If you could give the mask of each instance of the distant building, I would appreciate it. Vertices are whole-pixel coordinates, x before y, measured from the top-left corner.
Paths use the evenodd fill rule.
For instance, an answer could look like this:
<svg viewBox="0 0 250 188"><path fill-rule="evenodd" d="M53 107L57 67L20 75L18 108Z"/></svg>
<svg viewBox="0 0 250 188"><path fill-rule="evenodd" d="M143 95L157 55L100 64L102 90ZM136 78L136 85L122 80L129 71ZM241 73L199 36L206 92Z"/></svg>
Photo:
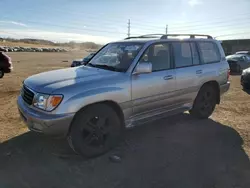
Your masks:
<svg viewBox="0 0 250 188"><path fill-rule="evenodd" d="M223 48L226 54L227 55L232 54L238 51L242 51L247 50L245 51L250 51L250 39L239 39L237 40L223 40L222 43Z"/></svg>

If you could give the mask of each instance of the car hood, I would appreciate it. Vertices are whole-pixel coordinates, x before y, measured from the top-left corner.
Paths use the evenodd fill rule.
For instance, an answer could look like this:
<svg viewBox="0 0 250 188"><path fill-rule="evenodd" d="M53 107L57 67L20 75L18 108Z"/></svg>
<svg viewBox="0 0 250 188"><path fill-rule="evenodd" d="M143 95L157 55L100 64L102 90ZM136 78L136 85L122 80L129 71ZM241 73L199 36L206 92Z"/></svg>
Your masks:
<svg viewBox="0 0 250 188"><path fill-rule="evenodd" d="M246 68L248 69L244 69L245 72L250 73L250 68Z"/></svg>
<svg viewBox="0 0 250 188"><path fill-rule="evenodd" d="M121 73L106 70L89 67L83 66L79 66L81 67L71 68L61 69L37 74L27 78L24 82L25 85L29 88L37 92L45 93L49 94L52 93L57 90L68 86L85 82L86 83L92 83L96 81L103 80L107 78L113 77Z"/></svg>
<svg viewBox="0 0 250 188"><path fill-rule="evenodd" d="M234 58L226 58L227 62L228 61L238 62L238 60Z"/></svg>

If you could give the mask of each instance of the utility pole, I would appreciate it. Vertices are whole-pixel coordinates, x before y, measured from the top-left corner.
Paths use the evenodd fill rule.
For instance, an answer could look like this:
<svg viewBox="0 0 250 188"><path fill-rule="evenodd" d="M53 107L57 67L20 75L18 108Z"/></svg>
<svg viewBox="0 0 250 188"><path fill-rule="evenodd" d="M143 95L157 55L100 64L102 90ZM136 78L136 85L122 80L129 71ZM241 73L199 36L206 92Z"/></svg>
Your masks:
<svg viewBox="0 0 250 188"><path fill-rule="evenodd" d="M168 34L168 25L166 25L166 34Z"/></svg>
<svg viewBox="0 0 250 188"><path fill-rule="evenodd" d="M127 34L129 38L130 36L130 18L128 21L128 34Z"/></svg>

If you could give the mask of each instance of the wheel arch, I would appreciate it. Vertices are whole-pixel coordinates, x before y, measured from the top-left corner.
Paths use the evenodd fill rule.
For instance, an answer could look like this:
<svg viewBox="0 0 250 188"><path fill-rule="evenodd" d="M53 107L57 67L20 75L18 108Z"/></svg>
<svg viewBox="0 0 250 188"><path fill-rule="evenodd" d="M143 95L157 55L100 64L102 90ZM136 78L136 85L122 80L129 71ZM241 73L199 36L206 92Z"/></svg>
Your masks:
<svg viewBox="0 0 250 188"><path fill-rule="evenodd" d="M106 101L101 101L89 104L85 106L78 110L74 116L73 121L72 119L67 135L70 132L71 128L76 116L81 112L87 109L88 107L99 104L104 104L111 107L116 113L120 120L120 121L124 128L125 126L125 120L124 115L122 109L119 104L114 101L110 100L104 100Z"/></svg>
<svg viewBox="0 0 250 188"><path fill-rule="evenodd" d="M212 80L212 81L205 82L201 87L199 91L204 87L206 87L208 85L212 86L216 91L216 103L219 104L220 104L220 89L219 84L216 80Z"/></svg>

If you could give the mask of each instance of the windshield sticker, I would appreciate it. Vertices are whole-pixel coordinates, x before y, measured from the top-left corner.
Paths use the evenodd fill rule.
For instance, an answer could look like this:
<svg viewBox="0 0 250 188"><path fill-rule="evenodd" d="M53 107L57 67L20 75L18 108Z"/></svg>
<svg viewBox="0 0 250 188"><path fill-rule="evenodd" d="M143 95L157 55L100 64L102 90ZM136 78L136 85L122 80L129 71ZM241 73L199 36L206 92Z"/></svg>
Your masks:
<svg viewBox="0 0 250 188"><path fill-rule="evenodd" d="M128 46L124 49L127 51L137 51L139 48L139 46L138 46L132 45L134 46Z"/></svg>

